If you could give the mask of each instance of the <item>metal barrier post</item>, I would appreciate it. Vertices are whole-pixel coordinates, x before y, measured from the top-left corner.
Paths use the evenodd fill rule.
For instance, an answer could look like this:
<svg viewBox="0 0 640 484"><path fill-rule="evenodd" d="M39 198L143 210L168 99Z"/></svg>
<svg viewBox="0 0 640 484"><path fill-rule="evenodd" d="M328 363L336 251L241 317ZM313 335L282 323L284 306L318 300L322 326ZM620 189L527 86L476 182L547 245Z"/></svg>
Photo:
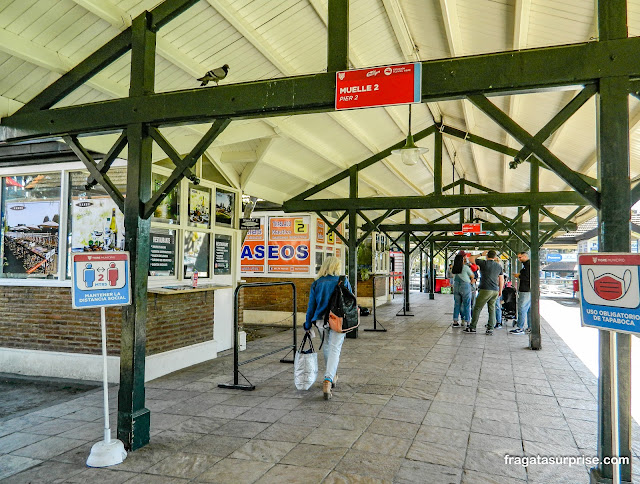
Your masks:
<svg viewBox="0 0 640 484"><path fill-rule="evenodd" d="M372 309L374 326L371 330L370 328L364 329L364 331L377 332L386 332L387 330L381 325L381 329L376 328L378 323L376 316L376 292L375 279L378 277L387 277L386 275L378 276L374 275L372 279L373 295Z"/></svg>
<svg viewBox="0 0 640 484"><path fill-rule="evenodd" d="M297 294L295 283L286 281L284 282L254 283L241 284L234 290L234 379L233 384L218 384L219 388L236 389L250 391L255 390L255 386L239 371L239 366L249 363L284 350L289 349L289 353L293 352L294 354L297 347ZM252 358L243 362L239 362L239 340L238 336L239 324L239 291L246 287L276 286L277 285L290 285L293 289L293 346L286 346L257 357ZM239 374L246 380L248 384L239 384ZM288 360L284 358L279 362L288 363L293 363L294 359Z"/></svg>
<svg viewBox="0 0 640 484"><path fill-rule="evenodd" d="M401 317L413 317L414 314L407 310L407 305L409 294L409 285L406 278L405 274L400 275L403 279L403 291L407 291L403 293L403 307L401 311L396 314L396 316Z"/></svg>

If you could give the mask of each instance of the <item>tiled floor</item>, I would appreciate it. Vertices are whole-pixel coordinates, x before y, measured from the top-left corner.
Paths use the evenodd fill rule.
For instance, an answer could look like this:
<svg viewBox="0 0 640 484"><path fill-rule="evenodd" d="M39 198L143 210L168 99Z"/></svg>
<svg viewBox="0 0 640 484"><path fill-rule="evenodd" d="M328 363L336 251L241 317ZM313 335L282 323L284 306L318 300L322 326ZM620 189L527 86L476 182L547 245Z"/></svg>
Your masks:
<svg viewBox="0 0 640 484"><path fill-rule="evenodd" d="M595 456L597 410L596 379L547 324L543 323L543 350L534 352L527 349L528 337L508 334L508 328L496 330L493 336L469 335L450 327L452 296L436 295L435 302L416 292L411 298L415 317L395 317L400 301L380 307L377 315L389 332L375 333L360 331L359 339L346 339L339 370L340 380L333 399L324 402L319 384L306 393L294 390L291 364L278 363L281 355L273 355L241 367L242 372L257 386L254 392L218 389L217 383L231 381L232 357L226 356L150 382L147 386L147 405L153 415L151 444L129 455L123 464L104 470L84 467L91 445L102 438L101 392L0 423L0 480L9 483L67 482L72 483L244 483L385 482L410 483L588 483L586 466L505 464L505 455ZM240 358L247 359L285 345L289 332L253 342ZM635 472L640 468L637 426L634 422ZM111 391L111 410L115 412L116 388Z"/></svg>

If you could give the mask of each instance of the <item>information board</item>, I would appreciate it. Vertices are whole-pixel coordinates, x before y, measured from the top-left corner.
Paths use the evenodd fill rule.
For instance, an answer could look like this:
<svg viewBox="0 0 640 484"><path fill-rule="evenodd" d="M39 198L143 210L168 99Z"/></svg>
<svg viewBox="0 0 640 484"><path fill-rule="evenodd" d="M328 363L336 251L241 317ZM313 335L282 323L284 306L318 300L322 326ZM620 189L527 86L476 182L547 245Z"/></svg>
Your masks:
<svg viewBox="0 0 640 484"><path fill-rule="evenodd" d="M227 275L231 274L231 244L232 236L219 234L215 236L214 247L214 275Z"/></svg>
<svg viewBox="0 0 640 484"><path fill-rule="evenodd" d="M336 84L335 107L338 110L404 104L421 102L421 81L422 67L420 63L409 63L405 64L343 71L336 72Z"/></svg>
<svg viewBox="0 0 640 484"><path fill-rule="evenodd" d="M149 271L151 275L156 275L159 273L168 273L173 276L175 263L175 235L151 232L150 235L150 260Z"/></svg>
<svg viewBox="0 0 640 484"><path fill-rule="evenodd" d="M100 252L76 253L72 254L72 307L76 309L110 306L119 306L131 304L129 252Z"/></svg>
<svg viewBox="0 0 640 484"><path fill-rule="evenodd" d="M640 333L640 254L618 253L592 253L578 255L580 284L582 325L607 330L636 334Z"/></svg>

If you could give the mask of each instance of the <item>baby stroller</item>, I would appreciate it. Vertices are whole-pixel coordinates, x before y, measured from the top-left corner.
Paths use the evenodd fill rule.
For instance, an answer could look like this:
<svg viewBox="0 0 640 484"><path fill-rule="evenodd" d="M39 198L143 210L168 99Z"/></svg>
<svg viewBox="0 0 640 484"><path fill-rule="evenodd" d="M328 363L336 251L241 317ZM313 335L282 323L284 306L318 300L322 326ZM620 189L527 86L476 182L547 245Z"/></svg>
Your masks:
<svg viewBox="0 0 640 484"><path fill-rule="evenodd" d="M517 313L517 299L516 290L512 287L504 287L502 293L502 313L503 319L507 320L510 319L515 320Z"/></svg>

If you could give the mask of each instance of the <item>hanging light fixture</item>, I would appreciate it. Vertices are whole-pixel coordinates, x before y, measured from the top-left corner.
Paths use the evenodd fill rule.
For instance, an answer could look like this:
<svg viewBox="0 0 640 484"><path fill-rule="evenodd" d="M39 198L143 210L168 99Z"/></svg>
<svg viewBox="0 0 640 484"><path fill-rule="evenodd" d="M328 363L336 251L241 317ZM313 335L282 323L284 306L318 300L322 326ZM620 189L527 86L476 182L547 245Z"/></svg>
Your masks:
<svg viewBox="0 0 640 484"><path fill-rule="evenodd" d="M401 156L402 161L405 165L412 166L418 162L421 155L429 151L427 148L419 147L415 145L411 131L411 103L409 106L409 129L405 144L402 148L398 149L392 150L392 154L396 154Z"/></svg>

